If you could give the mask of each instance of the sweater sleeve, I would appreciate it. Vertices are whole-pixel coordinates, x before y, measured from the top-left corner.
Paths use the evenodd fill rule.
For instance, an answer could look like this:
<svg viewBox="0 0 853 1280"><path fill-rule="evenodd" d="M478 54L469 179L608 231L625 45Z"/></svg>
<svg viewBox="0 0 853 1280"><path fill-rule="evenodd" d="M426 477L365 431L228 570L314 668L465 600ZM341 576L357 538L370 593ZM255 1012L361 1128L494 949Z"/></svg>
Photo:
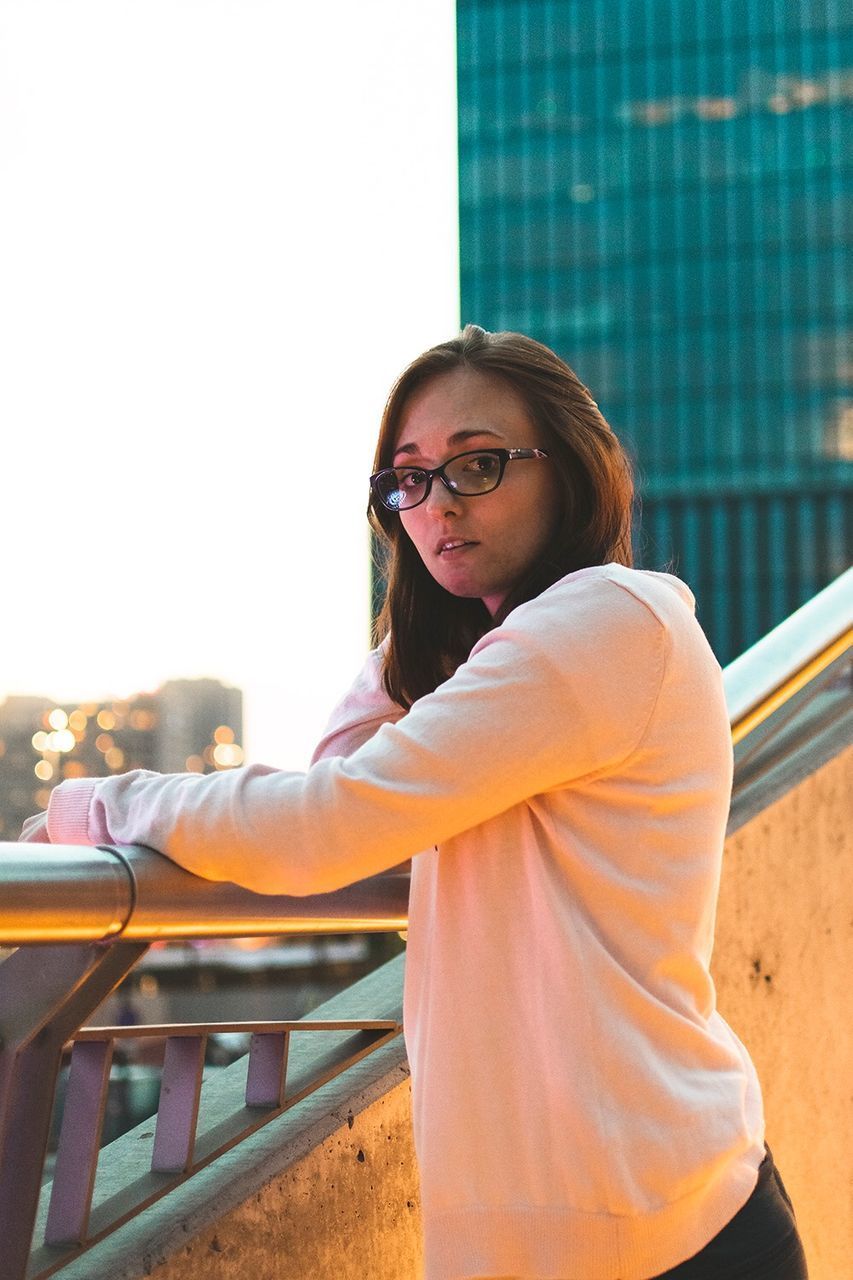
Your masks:
<svg viewBox="0 0 853 1280"><path fill-rule="evenodd" d="M385 870L540 793L618 768L641 742L663 681L666 630L646 606L615 583L598 580L570 593L553 590L522 607L480 640L454 676L419 701L397 723L385 723L350 756L319 758L306 774L283 772L256 765L216 775L161 775L142 770L101 780L70 780L52 793L48 817L51 840L61 843L80 835L79 809L85 806L88 839L152 846L192 872L212 880L229 880L258 892L300 896L328 892Z"/></svg>

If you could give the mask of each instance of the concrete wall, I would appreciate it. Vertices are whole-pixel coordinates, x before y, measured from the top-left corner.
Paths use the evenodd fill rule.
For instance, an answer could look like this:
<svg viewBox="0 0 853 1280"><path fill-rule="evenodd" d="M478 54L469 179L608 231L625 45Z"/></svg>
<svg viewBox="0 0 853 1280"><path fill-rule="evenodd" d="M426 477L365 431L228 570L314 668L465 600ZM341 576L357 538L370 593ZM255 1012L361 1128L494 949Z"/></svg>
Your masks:
<svg viewBox="0 0 853 1280"><path fill-rule="evenodd" d="M411 1280L423 1274L418 1182L411 1136L410 1084L407 1075L308 1153L272 1178L260 1191L177 1248L165 1262L148 1272L153 1280L263 1280Z"/></svg>
<svg viewBox="0 0 853 1280"><path fill-rule="evenodd" d="M853 751L850 747L736 832L727 843L719 906L713 967L720 1011L746 1045L758 1069L765 1098L768 1143L793 1201L810 1266L810 1280L837 1280L852 1273L853 1245L853 1024L851 1017L851 983L853 968Z"/></svg>

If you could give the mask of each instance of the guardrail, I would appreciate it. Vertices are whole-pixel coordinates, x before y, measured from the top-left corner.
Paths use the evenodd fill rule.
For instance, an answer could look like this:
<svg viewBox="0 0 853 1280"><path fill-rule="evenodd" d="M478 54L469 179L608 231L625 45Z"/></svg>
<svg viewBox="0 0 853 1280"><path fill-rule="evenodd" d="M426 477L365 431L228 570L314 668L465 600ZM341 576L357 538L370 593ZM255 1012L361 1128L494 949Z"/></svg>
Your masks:
<svg viewBox="0 0 853 1280"><path fill-rule="evenodd" d="M401 1033L402 1023L394 1019L309 1019L260 1023L227 1023L90 1028L78 1032L74 1038L58 1149L44 1217L44 1242L33 1275L45 1278L330 1081ZM137 1167L131 1170L92 1218L92 1202L99 1155L99 1139L105 1111L111 1058L116 1041L137 1038L165 1038L160 1100L141 1178ZM203 1068L207 1035L227 1031L251 1032L243 1089L221 1105L200 1125ZM291 1053L292 1036L307 1033L330 1044L330 1049L317 1048L307 1064Z"/></svg>
<svg viewBox="0 0 853 1280"><path fill-rule="evenodd" d="M95 848L32 843L0 845L0 945L121 940L145 941L352 932L381 932L405 930L407 922L409 874L384 873L328 894L302 897L257 894L227 882L211 882L195 877L150 848L106 845Z"/></svg>
<svg viewBox="0 0 853 1280"><path fill-rule="evenodd" d="M848 570L724 669L724 681L731 720L734 749L734 782L728 829L730 834L853 740L853 569Z"/></svg>
<svg viewBox="0 0 853 1280"><path fill-rule="evenodd" d="M199 1154L195 1144L205 1037L211 1033L234 1029L234 1025L78 1029L156 940L344 932L400 931L407 924L409 875L384 874L330 894L299 898L257 895L231 884L201 881L150 849L103 846L97 849L31 844L0 845L0 942L22 944L0 967L0 1280L25 1280L38 1207L53 1104L64 1049L73 1038L70 1074L40 1264L30 1280L41 1280L239 1141L403 1030L399 1018L241 1025L252 1036L244 1094L219 1121L217 1131L228 1135ZM111 1055L117 1038L155 1035L167 1038L155 1142L146 1178L133 1177L93 1232L89 1223ZM323 1051L302 1062L299 1077L284 1096L288 1053L292 1031L337 1032L331 1056Z"/></svg>
<svg viewBox="0 0 853 1280"><path fill-rule="evenodd" d="M403 930L407 925L409 875L389 873L315 898L266 897L230 885L199 880L150 849L107 846L95 849L26 844L0 844L0 941L19 948L0 968L0 1280L25 1280L38 1204L53 1101L63 1050L73 1040L72 1063L43 1245L28 1280L42 1280L167 1190L401 1030L400 1017L327 1023L238 1024L252 1035L244 1095L217 1131L221 1140L196 1145L204 1038L215 1031L235 1029L237 1024L142 1028L79 1028L155 940ZM735 751L735 778L730 831L747 819L775 788L787 787L853 738L851 686L852 569L729 666L724 673ZM163 1035L168 1042L155 1135L147 1175L125 1190L92 1231L89 1221L111 1052L116 1040L131 1035ZM290 1037L295 1030L338 1033L333 1054L318 1054L313 1068L305 1058L291 1093L284 1095Z"/></svg>
<svg viewBox="0 0 853 1280"><path fill-rule="evenodd" d="M850 568L725 668L724 678L734 741L736 745L790 701L805 687L815 682L824 671L847 659L853 642L853 572Z"/></svg>

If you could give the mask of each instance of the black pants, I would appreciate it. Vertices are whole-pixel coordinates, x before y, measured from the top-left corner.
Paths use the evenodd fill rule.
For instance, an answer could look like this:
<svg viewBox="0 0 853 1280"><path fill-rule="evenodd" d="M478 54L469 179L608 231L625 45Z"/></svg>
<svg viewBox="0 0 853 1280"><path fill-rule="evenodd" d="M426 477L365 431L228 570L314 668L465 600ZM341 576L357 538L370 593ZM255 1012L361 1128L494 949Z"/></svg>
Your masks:
<svg viewBox="0 0 853 1280"><path fill-rule="evenodd" d="M758 1182L749 1199L728 1224L696 1255L652 1280L807 1280L807 1266L791 1203L768 1147L767 1154L759 1168Z"/></svg>

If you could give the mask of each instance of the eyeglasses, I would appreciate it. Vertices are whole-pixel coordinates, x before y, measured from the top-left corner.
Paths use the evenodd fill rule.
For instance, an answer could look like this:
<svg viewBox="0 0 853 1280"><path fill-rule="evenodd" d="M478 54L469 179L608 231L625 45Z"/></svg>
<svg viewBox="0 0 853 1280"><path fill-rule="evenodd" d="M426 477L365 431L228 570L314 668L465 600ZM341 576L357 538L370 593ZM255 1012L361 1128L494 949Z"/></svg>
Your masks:
<svg viewBox="0 0 853 1280"><path fill-rule="evenodd" d="M421 504L429 496L434 478L438 477L452 494L460 496L478 496L496 489L501 483L507 463L515 460L548 459L550 454L540 449L497 449L464 452L449 459L442 465L434 469L397 467L381 470L370 477L370 486L376 498L390 511L408 510Z"/></svg>

